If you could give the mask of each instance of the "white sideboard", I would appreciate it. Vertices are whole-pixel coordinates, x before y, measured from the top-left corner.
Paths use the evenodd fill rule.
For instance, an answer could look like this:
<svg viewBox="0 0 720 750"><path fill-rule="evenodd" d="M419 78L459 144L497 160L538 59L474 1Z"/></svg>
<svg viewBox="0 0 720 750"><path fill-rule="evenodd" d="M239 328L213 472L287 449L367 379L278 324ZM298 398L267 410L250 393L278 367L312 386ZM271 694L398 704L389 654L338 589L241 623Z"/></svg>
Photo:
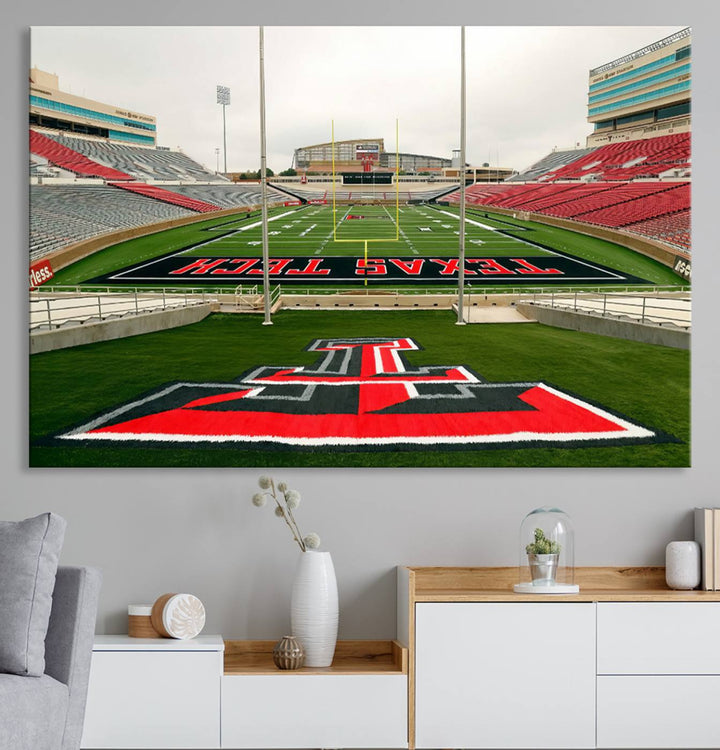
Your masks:
<svg viewBox="0 0 720 750"><path fill-rule="evenodd" d="M206 750L220 747L220 705L224 644L221 636L201 636L192 640L130 638L125 635L96 636L92 656L84 729L81 747L97 749L141 748L151 750L166 748L195 748Z"/></svg>
<svg viewBox="0 0 720 750"><path fill-rule="evenodd" d="M96 636L92 658L82 748L124 750L244 748L407 748L408 650L393 641L339 641L332 667L279 671L272 661L273 641L225 641L219 636L201 636L193 640L143 639L120 636Z"/></svg>
<svg viewBox="0 0 720 750"><path fill-rule="evenodd" d="M225 641L219 636L201 636L191 641L96 636L91 668L83 748L145 749L338 748L578 748L720 748L720 592L671 591L665 587L663 568L578 568L579 595L533 595L512 593L516 568L402 568L398 568L398 641L340 641L332 667L280 672L272 662L273 641Z"/></svg>
<svg viewBox="0 0 720 750"><path fill-rule="evenodd" d="M720 592L672 591L665 586L663 568L587 568L576 571L581 593L573 595L514 594L517 568L398 568L398 637L409 644L409 748L627 748L720 748Z"/></svg>

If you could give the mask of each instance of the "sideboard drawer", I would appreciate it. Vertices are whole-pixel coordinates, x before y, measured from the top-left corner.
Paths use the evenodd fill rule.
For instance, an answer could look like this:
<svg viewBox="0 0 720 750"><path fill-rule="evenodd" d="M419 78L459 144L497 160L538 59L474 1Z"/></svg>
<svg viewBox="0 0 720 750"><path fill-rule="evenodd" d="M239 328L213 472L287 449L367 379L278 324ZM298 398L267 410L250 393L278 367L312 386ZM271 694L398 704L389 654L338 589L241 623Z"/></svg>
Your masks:
<svg viewBox="0 0 720 750"><path fill-rule="evenodd" d="M222 691L222 747L235 749L250 748L407 748L407 675L360 675L306 674L287 672L274 675L224 675Z"/></svg>
<svg viewBox="0 0 720 750"><path fill-rule="evenodd" d="M673 674L720 675L720 602L689 603L685 602L621 603L599 602L597 606L597 660L598 674Z"/></svg>
<svg viewBox="0 0 720 750"><path fill-rule="evenodd" d="M720 676L707 676L654 675L650 676L599 676L597 683L597 748L720 748Z"/></svg>
<svg viewBox="0 0 720 750"><path fill-rule="evenodd" d="M141 749L182 748L220 748L220 702L222 663L222 651L169 650L175 643L182 650L190 641L159 640L158 651L149 651L146 639L129 639L140 643L147 650L129 651L93 651L82 743L83 748Z"/></svg>

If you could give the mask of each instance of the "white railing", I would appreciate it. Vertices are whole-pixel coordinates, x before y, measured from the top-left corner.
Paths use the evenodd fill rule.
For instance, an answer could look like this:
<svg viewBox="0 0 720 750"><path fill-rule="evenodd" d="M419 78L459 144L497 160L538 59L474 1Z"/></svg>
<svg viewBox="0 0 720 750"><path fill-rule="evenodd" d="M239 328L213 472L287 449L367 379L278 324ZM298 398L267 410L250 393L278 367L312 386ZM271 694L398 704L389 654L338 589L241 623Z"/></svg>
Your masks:
<svg viewBox="0 0 720 750"><path fill-rule="evenodd" d="M177 286L173 287L146 285L138 286L86 284L80 285L57 285L45 284L35 290L34 294L45 294L64 295L73 294L77 295L96 294L151 294L160 295L164 293L168 296L196 297L201 296L206 301L212 301L216 298L218 293L231 293L232 289L228 287L212 286Z"/></svg>
<svg viewBox="0 0 720 750"><path fill-rule="evenodd" d="M282 295L311 295L315 296L345 294L356 296L367 295L436 295L443 294L451 296L457 294L457 285L405 286L378 286L374 283L366 286L328 287L330 286L303 287L288 285L282 288ZM557 287L541 286L519 286L513 287L501 285L489 286L477 286L469 284L464 287L464 295L491 297L496 295L527 296L534 298L546 295L559 294ZM679 293L688 294L688 286L657 286L649 285L640 287L636 286L612 286L613 291L625 294L668 294ZM598 294L607 293L607 286L583 286L578 290L582 293ZM562 294L567 294L569 290L565 289Z"/></svg>
<svg viewBox="0 0 720 750"><path fill-rule="evenodd" d="M262 287L248 285L224 289L196 287L181 288L115 287L93 287L92 292L83 291L83 287L57 286L45 287L30 294L30 330L52 329L59 326L101 320L208 303L221 303L239 310L262 306ZM689 329L691 322L690 292L683 286L614 287L611 292L605 287L586 287L577 291L559 290L553 287L535 287L477 286L467 285L464 290L466 305L482 303L500 295L513 298L512 302L526 302L605 315L624 316L651 323L671 323ZM357 298L372 296L391 298L429 296L446 296L449 305L457 298L457 286L395 287L300 287L278 284L271 289L271 307L283 297L320 297L339 295Z"/></svg>
<svg viewBox="0 0 720 750"><path fill-rule="evenodd" d="M93 293L89 294L33 292L30 296L30 331L50 330L66 325L78 325L89 322L97 322L155 312L199 305L212 301L217 301L218 295L193 294L188 291L181 291L152 293L137 290L125 291L114 293Z"/></svg>
<svg viewBox="0 0 720 750"><path fill-rule="evenodd" d="M256 308L262 299L259 295L257 285L249 286L240 285L235 288L234 297L235 308L239 310L246 307Z"/></svg>
<svg viewBox="0 0 720 750"><path fill-rule="evenodd" d="M548 295L535 295L526 301L536 305L599 315L604 317L627 318L643 323L659 325L670 324L687 329L691 328L691 295L686 291L679 294L652 295L648 294L632 294L613 292L598 294L588 294L580 292L569 293L552 293Z"/></svg>

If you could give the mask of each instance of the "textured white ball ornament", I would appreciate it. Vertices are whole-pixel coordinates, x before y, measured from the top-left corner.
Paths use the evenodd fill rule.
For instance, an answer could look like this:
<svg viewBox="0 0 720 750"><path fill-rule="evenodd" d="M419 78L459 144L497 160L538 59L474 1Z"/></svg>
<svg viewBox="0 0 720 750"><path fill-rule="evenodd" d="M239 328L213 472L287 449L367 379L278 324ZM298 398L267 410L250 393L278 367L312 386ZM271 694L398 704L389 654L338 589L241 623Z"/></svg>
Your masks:
<svg viewBox="0 0 720 750"><path fill-rule="evenodd" d="M696 588L701 582L701 554L700 545L694 541L673 541L666 546L666 582L671 589L682 590L690 590Z"/></svg>
<svg viewBox="0 0 720 750"><path fill-rule="evenodd" d="M205 624L205 610L201 601L192 594L180 593L178 594L166 594L158 598L154 604L152 610L151 618L153 626L162 636L180 639L191 639L199 635Z"/></svg>

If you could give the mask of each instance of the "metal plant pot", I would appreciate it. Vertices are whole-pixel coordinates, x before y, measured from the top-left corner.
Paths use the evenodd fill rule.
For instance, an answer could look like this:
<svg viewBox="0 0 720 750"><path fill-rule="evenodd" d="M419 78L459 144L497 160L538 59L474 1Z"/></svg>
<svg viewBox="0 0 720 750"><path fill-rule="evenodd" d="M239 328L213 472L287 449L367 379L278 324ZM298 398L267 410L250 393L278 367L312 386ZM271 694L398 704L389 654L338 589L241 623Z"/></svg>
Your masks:
<svg viewBox="0 0 720 750"><path fill-rule="evenodd" d="M554 554L528 554L528 559L533 585L546 585L555 584L558 565L559 553Z"/></svg>

